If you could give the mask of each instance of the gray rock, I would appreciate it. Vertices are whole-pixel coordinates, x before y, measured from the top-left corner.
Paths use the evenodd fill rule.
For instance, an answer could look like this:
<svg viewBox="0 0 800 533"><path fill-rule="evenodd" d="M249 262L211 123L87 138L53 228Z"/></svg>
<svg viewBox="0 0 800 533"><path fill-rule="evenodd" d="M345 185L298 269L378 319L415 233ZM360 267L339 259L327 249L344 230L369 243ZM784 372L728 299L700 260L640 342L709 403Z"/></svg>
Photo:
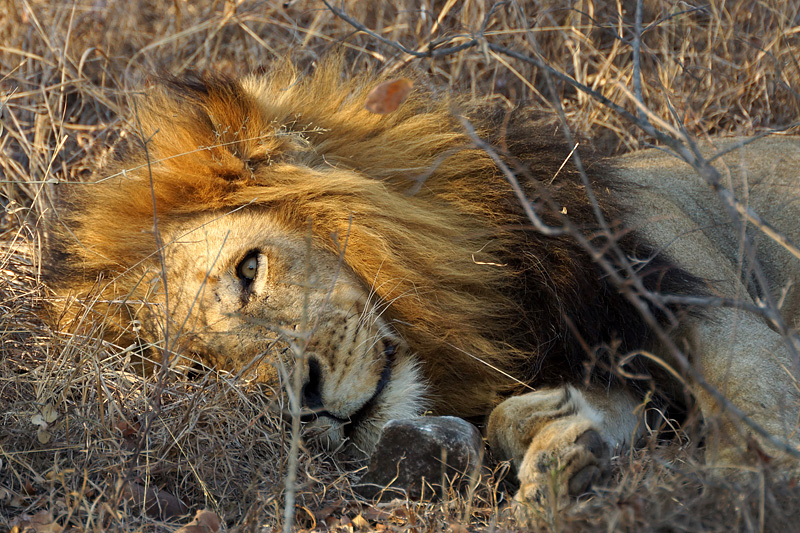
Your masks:
<svg viewBox="0 0 800 533"><path fill-rule="evenodd" d="M436 497L441 494L443 481L446 488L464 486L471 476L478 475L482 460L484 447L480 433L475 426L459 418L444 416L391 420L385 425L367 471L354 488L362 497L373 498L382 492L393 496L424 497Z"/></svg>

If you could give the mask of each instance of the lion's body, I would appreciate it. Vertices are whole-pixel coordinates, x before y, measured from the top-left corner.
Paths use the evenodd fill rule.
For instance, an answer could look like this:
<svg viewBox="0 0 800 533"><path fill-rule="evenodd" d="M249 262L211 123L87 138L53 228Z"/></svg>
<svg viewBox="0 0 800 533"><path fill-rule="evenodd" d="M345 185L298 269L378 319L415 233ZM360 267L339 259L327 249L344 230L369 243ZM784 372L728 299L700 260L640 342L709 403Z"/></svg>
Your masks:
<svg viewBox="0 0 800 533"><path fill-rule="evenodd" d="M707 435L708 461L737 470L747 462L747 441L753 434L739 416L732 415L706 387L716 389L748 418L789 446L798 447L798 364L787 348L786 339L753 313L713 303L698 316L689 317L669 333L672 341L685 352L705 385L694 384L693 393L710 427L717 428ZM705 296L751 305L765 298L744 247L743 240L715 191L688 165L666 151L651 149L608 160L614 197L624 216L624 225L677 264L705 280ZM602 447L595 441L575 443L596 428L605 443L634 443L641 431L641 420L630 416L632 398L618 389L605 394L592 389L580 391L559 388L511 398L493 412L490 430L496 448L503 450L526 472L518 499L531 500L552 477L541 465L548 460L565 468L569 491L580 491L589 478L603 468ZM761 139L736 149L715 163L725 187L733 191L739 200L790 242L800 242L800 138L787 136ZM800 296L793 283L800 278L800 258L749 222L746 231L758 254L759 264L773 300L778 303L786 326L794 331L800 319ZM681 365L663 344L655 341L649 348L657 357L677 370ZM741 144L742 139L715 140L712 150L726 150ZM779 458L787 456L762 440L761 445ZM661 382L658 387L670 387L669 383Z"/></svg>
<svg viewBox="0 0 800 533"><path fill-rule="evenodd" d="M56 230L51 261L61 261L50 281L60 295L74 296L110 320L109 337L156 347L148 354L176 353L222 369L255 371L265 380L276 379L293 355L302 378L304 402L329 426L328 437L370 450L387 419L421 414L425 410L468 417L493 415L488 432L501 454L517 459L523 483L537 484L542 453L575 465L567 473L579 481L600 460L601 449L631 441L637 431L636 395L614 376L613 362L630 350L660 350L642 315L572 235L546 236L534 231L505 177L487 153L475 147L449 106L459 104L481 136L508 148L510 164L524 163L519 177L546 225L561 226L563 211L597 248L608 247L580 176L569 164L558 171L568 154L556 126L519 113L510 117L417 93L393 113L380 117L362 109L373 78L341 81L335 64L305 78L286 65L265 76L235 81L210 78L172 84L151 94L136 116L146 148L134 145L104 172L103 181L68 198L62 218L69 231ZM650 151L612 160L587 160L593 191L624 255L644 262L636 266L644 289L677 295L709 294L754 301L742 277L740 245L715 195L689 169L659 152ZM757 421L782 436L789 435L796 407L791 363L780 338L760 319L742 311L718 309L689 314L673 335L697 342L700 371ZM730 178L753 194L743 196L797 243L798 195L794 171L800 162L800 140L763 140L727 155L728 166L748 168ZM797 263L763 234L756 237L768 277L791 325L798 315L796 291L780 292L799 275ZM651 308L661 322L684 307ZM700 404L710 415L717 405L700 393ZM563 414L563 395L580 405ZM80 318L83 312L73 303L69 317ZM768 414L778 403L787 415ZM578 448L577 460L561 450ZM521 385L547 388L525 393ZM648 365L635 363L629 367L644 372Z"/></svg>
<svg viewBox="0 0 800 533"><path fill-rule="evenodd" d="M644 196L619 195L619 199L628 213L626 224L639 229L646 240L667 252L672 259L706 281L710 294L750 304L771 299L780 309L785 326L792 332L800 323L800 293L794 285L800 278L800 259L769 235L749 221L745 230L755 250L768 294L764 291L744 245L741 230L737 230L718 196L688 165L662 152L652 150L617 159L617 170L627 182L633 180L650 191ZM787 352L786 340L769 326L763 317L728 307L707 309L703 320L689 321L677 332L676 339L689 338L693 344L690 350L698 356L695 363L703 378L770 433L797 444L798 393L794 384L798 375L798 361ZM722 185L735 193L740 202L792 243L800 243L800 138L787 136L761 139L734 150L716 164L723 181ZM717 407L707 391L700 388L696 394L706 416L710 417ZM735 462L740 451L724 446L714 452L720 461ZM721 422L729 428L723 434L748 433L741 422L732 417ZM714 150L724 150L741 143L740 139L715 141Z"/></svg>

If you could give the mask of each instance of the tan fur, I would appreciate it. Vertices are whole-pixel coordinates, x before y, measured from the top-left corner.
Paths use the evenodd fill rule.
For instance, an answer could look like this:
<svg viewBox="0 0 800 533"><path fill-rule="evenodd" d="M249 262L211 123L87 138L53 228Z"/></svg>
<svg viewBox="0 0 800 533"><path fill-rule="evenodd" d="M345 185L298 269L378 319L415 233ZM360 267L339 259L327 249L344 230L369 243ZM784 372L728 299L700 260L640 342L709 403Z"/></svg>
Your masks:
<svg viewBox="0 0 800 533"><path fill-rule="evenodd" d="M136 104L134 120L147 142L145 151L135 145L118 163L109 165L89 195L75 194L66 200L67 207L59 214L68 230L58 234L54 261L63 256L66 263L53 268L52 283L63 296L94 297L93 313L110 316L109 337L125 344L132 342L131 324L144 323L149 341L167 350L198 355L203 362L231 369L243 368L278 335L263 338L254 324L240 324L238 307L223 309L216 318L201 298L212 292L221 269L232 270L231 260L264 243L264 227L273 228L268 245L276 249L277 265L270 261L269 272L280 278L281 258L287 255L303 263L303 241L311 231L314 268L324 263L317 256L329 257L327 270L358 285L359 305L366 305L368 295L419 360L436 362L423 367L429 390L428 405L440 411L477 415L487 412L510 382L490 367L509 367L510 348L490 333L519 318L503 292L508 273L495 266L494 251L509 244L508 235L484 225L487 218L501 226L504 216L492 212L492 199L508 194L484 179L496 171L489 157L453 130L456 123L443 99L439 105L414 95L397 112L381 117L362 109L374 78L340 80L339 66L334 62L305 78L288 64L266 76L234 81L206 79L208 93L176 95L157 87ZM302 322L299 289L298 294L279 321L294 326ZM241 333L211 335L206 324L227 322L220 330L241 326ZM327 279L314 287L322 303L333 282ZM426 181L417 195L404 194L416 185L415 175ZM310 317L316 324L322 311L313 303ZM166 276L162 278L159 254L167 258ZM438 161L438 155L450 150L459 155ZM157 215L159 235L154 234L153 201ZM104 301L130 301L105 308ZM294 264L297 279L303 277L302 267ZM435 162L435 174L425 179ZM463 389L475 391L465 398Z"/></svg>
<svg viewBox="0 0 800 533"><path fill-rule="evenodd" d="M650 189L647 195L619 194L623 202L631 206L628 224L638 228L655 244L661 247L680 264L691 265L692 272L706 279L711 293L753 303L762 299L757 289L741 241L714 192L686 166L666 154L649 151L618 159L618 173ZM697 356L696 364L707 381L764 428L785 441L798 444L798 361L789 355L786 344L795 340L782 338L759 316L729 308L714 308L706 311L706 319L684 324L679 332ZM796 137L773 137L756 141L732 152L715 164L729 187L743 202L795 243L800 242L800 184L797 171L800 166L800 140ZM779 303L784 320L790 328L795 328L800 318L799 292L795 284L800 278L800 261L787 250L749 223L746 232L754 242L773 300ZM724 431L710 440L710 452L717 462L739 464L744 452L744 438L749 432L742 424L719 408L707 393L701 390L698 394L702 410L709 419L718 414ZM716 140L713 149L726 149L737 140Z"/></svg>
<svg viewBox="0 0 800 533"><path fill-rule="evenodd" d="M535 185L525 186L548 223L557 223L561 208L591 231L591 202L574 170L568 167L552 181L565 155L547 146L561 144L559 134L524 117L499 123L478 105L417 90L396 112L379 117L364 110L365 95L381 80L369 76L342 81L337 61L329 61L308 77L287 64L239 81L211 78L152 89L133 109L143 146L133 146L94 183L67 198L55 224L50 283L67 304L66 322L79 329L85 310L105 318L108 338L124 344L138 342L148 357L179 356L223 369L254 372L268 382L299 371L305 400L315 409L332 447L346 442L369 452L387 419L433 412L467 417L493 414L489 433L499 453L517 461L526 499L542 487L542 453L569 466L568 489L581 491L607 463L600 455L634 439L642 427L633 411L636 397L619 383L605 390L598 383L584 390L568 385L582 374L569 328L588 328L596 338L576 335L583 342L609 344L627 328L625 349L658 347L635 344L647 336L617 304L591 260L567 237L545 239L531 231L512 191L490 157L474 147L451 110L463 110L477 126L479 135L505 143L514 156L524 161L532 183L550 183L547 196ZM601 174L613 177L595 191L605 215L628 237L626 254L652 249L639 247L638 238L724 295L751 298L740 281L737 239L725 233L724 214L703 183L663 154L652 151L622 159L589 162ZM775 333L761 320L735 311L713 310L706 318L692 317L675 334L692 342L707 377L766 427L795 442L796 393L790 373L794 368ZM796 238L798 140L762 141L725 160L728 165L756 170L763 179L779 171L781 208L767 212ZM800 272L775 245L759 237L777 293ZM551 387L499 402L520 388L510 376ZM572 407L567 414L545 415L550 400L568 393ZM257 258L257 277L245 285L238 270L247 257ZM763 181L766 203L755 207L774 207L777 182ZM784 300L789 320L797 319L796 290ZM610 319L592 312L581 314L580 307L595 303ZM701 394L702 408L711 416L719 407ZM778 401L786 414L773 414ZM558 349L573 358L561 362ZM792 163L772 165L783 156Z"/></svg>

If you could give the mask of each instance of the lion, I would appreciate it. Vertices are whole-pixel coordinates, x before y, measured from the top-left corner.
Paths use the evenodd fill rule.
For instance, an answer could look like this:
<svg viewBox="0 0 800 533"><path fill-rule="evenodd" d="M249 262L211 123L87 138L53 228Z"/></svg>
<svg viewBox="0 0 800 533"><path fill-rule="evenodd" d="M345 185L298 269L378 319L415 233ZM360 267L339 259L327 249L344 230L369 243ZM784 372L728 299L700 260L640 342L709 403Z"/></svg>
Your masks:
<svg viewBox="0 0 800 533"><path fill-rule="evenodd" d="M264 382L298 383L307 423L320 431L330 449L370 454L386 421L434 413L485 422L486 437L496 456L514 463L520 483L518 501L535 502L554 481L560 494L580 495L608 473L610 453L635 444L645 431L644 400L669 408L689 385L709 427L718 429L705 438L709 462L734 467L746 464L752 439L776 459L794 465L791 451L799 445L796 347L778 322L794 327L800 315L800 294L792 287L800 272L788 241L800 242L799 139L778 135L735 146L733 140L712 140L714 147L731 149L714 163L733 192L789 240L774 239L751 224L738 230L714 190L685 163L657 148L610 158L579 148L585 173L579 171L557 121L522 108L500 109L456 95L435 94L418 84L398 110L378 116L363 108L369 91L385 78L370 73L343 79L340 62L329 61L304 74L289 62L240 79L208 74L164 80L135 99L130 141L98 171L100 179L63 197L52 227L49 282L56 295L58 327L79 329L94 317L103 318L105 337L159 364L184 364L250 374ZM783 323L757 313L766 299L780 302ZM674 346L688 352L693 372L683 373ZM753 240L758 262L742 246L743 231ZM495 149L480 149L466 125ZM689 304L704 301L718 303L698 308Z"/></svg>

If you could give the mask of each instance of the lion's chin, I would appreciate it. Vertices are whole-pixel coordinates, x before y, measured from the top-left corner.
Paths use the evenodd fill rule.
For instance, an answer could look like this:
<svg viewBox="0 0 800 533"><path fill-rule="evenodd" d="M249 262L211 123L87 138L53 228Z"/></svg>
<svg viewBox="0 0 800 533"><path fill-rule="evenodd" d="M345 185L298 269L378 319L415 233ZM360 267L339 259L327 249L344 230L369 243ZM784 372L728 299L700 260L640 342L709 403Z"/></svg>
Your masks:
<svg viewBox="0 0 800 533"><path fill-rule="evenodd" d="M367 411L359 416L346 422L337 421L325 416L321 416L308 424L310 441L318 444L328 451L341 452L352 458L357 459L368 457L374 451L384 426L388 421L396 419L420 417L425 411L427 404L425 399L427 387L418 365L412 358L404 360L397 362L392 372L392 379L371 402Z"/></svg>

